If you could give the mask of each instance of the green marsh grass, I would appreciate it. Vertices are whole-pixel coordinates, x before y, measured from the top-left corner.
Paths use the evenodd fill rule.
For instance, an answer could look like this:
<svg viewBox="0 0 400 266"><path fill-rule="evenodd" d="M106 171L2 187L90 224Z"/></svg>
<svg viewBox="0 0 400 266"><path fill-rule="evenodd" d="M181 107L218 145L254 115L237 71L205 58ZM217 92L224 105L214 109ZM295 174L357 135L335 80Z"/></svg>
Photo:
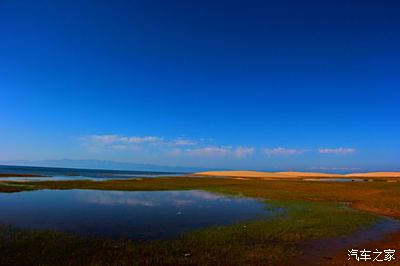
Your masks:
<svg viewBox="0 0 400 266"><path fill-rule="evenodd" d="M172 178L134 180L121 180L100 182L86 181L63 181L23 182L23 185L17 186L18 182L4 182L0 184L0 190L5 192L11 188L20 190L45 189L94 189L135 191L142 190L179 190L198 189L238 196L254 197L267 201L269 207L279 207L285 210L270 218L231 225L210 228L188 233L181 237L173 240L134 242L130 241L90 238L55 232L19 230L5 227L0 230L0 265L12 261L18 264L65 265L204 265L282 265L300 253L295 247L309 240L349 234L358 229L369 226L379 219L376 211L370 212L353 210L349 207L359 203L358 209L364 210L363 206L379 209L383 205L385 210L395 215L400 209L399 197L400 187L397 183L372 182L368 183L330 183L286 181L240 180L228 179L170 177Z"/></svg>

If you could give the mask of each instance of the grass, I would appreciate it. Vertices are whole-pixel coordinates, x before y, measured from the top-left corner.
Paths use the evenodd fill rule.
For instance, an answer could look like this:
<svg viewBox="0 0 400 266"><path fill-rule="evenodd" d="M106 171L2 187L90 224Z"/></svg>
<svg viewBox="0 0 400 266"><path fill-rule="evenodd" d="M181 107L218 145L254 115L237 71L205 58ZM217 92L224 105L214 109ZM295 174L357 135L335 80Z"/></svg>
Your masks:
<svg viewBox="0 0 400 266"><path fill-rule="evenodd" d="M373 182L359 183L331 183L288 181L241 180L217 178L194 178L172 177L168 178L133 180L118 180L102 182L82 181L0 182L0 192L8 192L41 189L89 189L141 191L152 190L176 190L199 189L222 193L260 198L268 200L268 204L278 207L284 207L286 211L272 219L211 228L189 233L175 240L138 242L124 241L114 241L107 239L86 238L62 233L42 231L21 231L8 227L0 228L0 265L14 264L69 265L151 265L155 264L176 265L282 265L298 254L296 246L308 240L348 234L361 227L366 227L378 219L374 213L387 213L397 218L400 211L400 187L398 183ZM355 211L344 206L343 201L358 209L370 211Z"/></svg>

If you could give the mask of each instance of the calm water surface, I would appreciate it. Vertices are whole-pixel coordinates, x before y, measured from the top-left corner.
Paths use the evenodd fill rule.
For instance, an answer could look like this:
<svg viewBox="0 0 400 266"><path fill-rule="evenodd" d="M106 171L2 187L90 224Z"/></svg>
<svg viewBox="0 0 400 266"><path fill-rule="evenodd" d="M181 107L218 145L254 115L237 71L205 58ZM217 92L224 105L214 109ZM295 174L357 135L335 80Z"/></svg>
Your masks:
<svg viewBox="0 0 400 266"><path fill-rule="evenodd" d="M64 168L42 167L16 166L8 166L0 165L0 174L6 175L9 174L22 174L39 175L45 177L10 177L4 178L0 177L0 180L11 181L35 181L52 180L56 181L73 180L87 180L102 181L116 179L145 178L152 178L168 176L178 176L186 174L184 173L167 172L145 171L131 171L111 170L89 169Z"/></svg>
<svg viewBox="0 0 400 266"><path fill-rule="evenodd" d="M0 223L12 225L24 229L37 229L62 231L88 235L108 236L116 238L145 239L164 239L178 236L187 231L213 226L224 225L253 219L266 218L283 210L266 208L266 204L254 199L248 198L228 197L197 190L189 191L124 192L118 191L74 190L41 190L39 191L23 192L7 194L0 192Z"/></svg>

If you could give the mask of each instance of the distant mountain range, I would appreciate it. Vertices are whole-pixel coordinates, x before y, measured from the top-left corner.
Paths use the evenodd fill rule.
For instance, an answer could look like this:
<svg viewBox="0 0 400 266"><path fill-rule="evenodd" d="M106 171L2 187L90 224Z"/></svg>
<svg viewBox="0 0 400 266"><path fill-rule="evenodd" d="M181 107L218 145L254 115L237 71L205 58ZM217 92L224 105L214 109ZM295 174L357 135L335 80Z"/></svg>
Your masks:
<svg viewBox="0 0 400 266"><path fill-rule="evenodd" d="M140 171L149 171L172 172L195 172L211 170L217 170L219 169L201 168L191 167L171 166L167 166L148 164L135 163L121 162L102 160L82 160L62 159L60 160L40 160L36 161L24 160L18 160L0 161L0 164L5 165L31 166L48 167L74 168L87 169L121 170Z"/></svg>

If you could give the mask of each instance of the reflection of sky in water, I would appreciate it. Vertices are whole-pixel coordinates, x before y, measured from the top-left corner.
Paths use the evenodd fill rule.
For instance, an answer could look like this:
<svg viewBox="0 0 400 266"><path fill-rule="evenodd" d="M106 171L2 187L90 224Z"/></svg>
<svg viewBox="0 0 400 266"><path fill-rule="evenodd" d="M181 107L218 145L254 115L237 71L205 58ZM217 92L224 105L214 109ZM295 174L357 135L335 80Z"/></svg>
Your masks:
<svg viewBox="0 0 400 266"><path fill-rule="evenodd" d="M203 203L209 201L233 201L237 202L244 201L255 201L250 199L227 197L202 191L168 191L146 192L133 192L134 194L121 191L91 191L91 193L87 193L87 191L79 191L77 194L78 199L85 202L90 203L106 205L132 205L152 207L160 206L164 205L179 206Z"/></svg>
<svg viewBox="0 0 400 266"><path fill-rule="evenodd" d="M93 235L105 235L115 237L126 237L134 239L153 239L173 237L187 231L212 226L228 224L272 215L271 211L267 211L264 204L254 199L246 198L227 197L202 191L160 191L142 192L79 190L40 190L42 191L23 192L8 194L0 194L0 223L14 225L22 228L58 230Z"/></svg>

